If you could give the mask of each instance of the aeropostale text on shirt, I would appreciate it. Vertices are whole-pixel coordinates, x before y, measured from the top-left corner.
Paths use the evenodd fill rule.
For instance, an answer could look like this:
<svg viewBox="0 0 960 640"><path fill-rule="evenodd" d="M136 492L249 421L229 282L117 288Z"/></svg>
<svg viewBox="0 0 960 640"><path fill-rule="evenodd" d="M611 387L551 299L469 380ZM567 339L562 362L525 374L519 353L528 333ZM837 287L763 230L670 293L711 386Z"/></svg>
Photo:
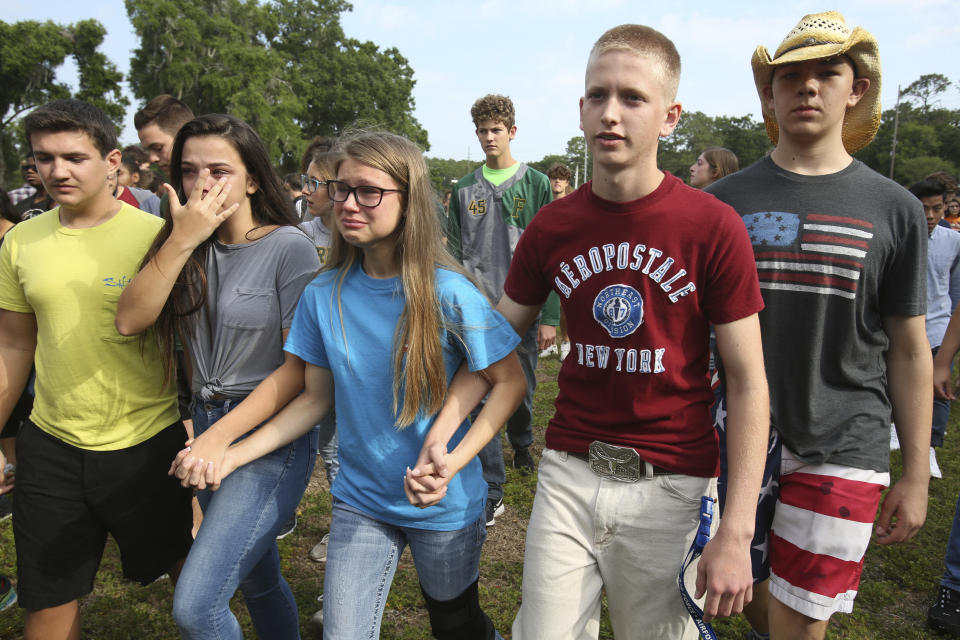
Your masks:
<svg viewBox="0 0 960 640"><path fill-rule="evenodd" d="M616 245L612 243L591 247L585 254L577 254L570 262L562 261L559 266L562 275L556 276L554 282L559 293L566 298L584 281L596 274L618 270L640 271L658 284L663 291L669 293L668 297L671 303L675 303L681 298L697 290L695 284L688 280L678 282L688 274L685 268L675 267L674 257L667 256L654 268L655 262L664 256L661 250L638 243L623 242Z"/></svg>

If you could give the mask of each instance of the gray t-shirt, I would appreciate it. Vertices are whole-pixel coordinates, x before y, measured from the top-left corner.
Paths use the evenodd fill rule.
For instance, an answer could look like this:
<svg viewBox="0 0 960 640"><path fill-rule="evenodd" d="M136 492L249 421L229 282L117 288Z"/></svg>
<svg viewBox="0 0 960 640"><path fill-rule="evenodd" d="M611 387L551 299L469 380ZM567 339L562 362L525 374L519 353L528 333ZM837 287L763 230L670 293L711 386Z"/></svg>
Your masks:
<svg viewBox="0 0 960 640"><path fill-rule="evenodd" d="M831 463L881 472L888 471L891 410L885 355L890 343L882 324L886 315L916 316L925 314L926 292L927 232L919 201L906 190L856 161L838 173L819 176L801 175L782 169L768 157L713 184L707 190L739 211L751 237L765 309L759 314L770 394L771 426L780 433L786 446L802 460L812 464Z"/></svg>
<svg viewBox="0 0 960 640"><path fill-rule="evenodd" d="M331 231L324 224L320 217L315 217L298 225L301 230L308 235L315 245L319 261L321 266L325 265L329 257L329 250L332 245L332 238Z"/></svg>
<svg viewBox="0 0 960 640"><path fill-rule="evenodd" d="M206 399L218 396L237 398L249 393L284 361L282 330L290 327L298 300L303 290L319 269L316 247L303 232L294 227L280 227L262 238L247 244L227 245L214 241L206 261L208 303L197 313L187 343L193 367L192 392Z"/></svg>

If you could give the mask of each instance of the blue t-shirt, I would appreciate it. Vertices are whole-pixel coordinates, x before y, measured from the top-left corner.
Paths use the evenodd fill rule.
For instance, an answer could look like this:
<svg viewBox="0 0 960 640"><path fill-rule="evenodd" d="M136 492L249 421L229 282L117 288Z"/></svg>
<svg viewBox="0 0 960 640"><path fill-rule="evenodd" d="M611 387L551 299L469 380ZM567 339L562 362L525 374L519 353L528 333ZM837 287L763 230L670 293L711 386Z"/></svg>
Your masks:
<svg viewBox="0 0 960 640"><path fill-rule="evenodd" d="M337 298L337 271L322 272L305 288L284 349L311 364L330 369L334 378L340 469L331 491L337 498L383 522L399 526L436 530L458 530L474 522L482 513L487 491L478 458L474 458L449 483L447 494L438 505L422 510L409 504L402 487L406 467L413 467L435 416L420 415L410 426L398 430L393 405L393 373L392 350L397 324L406 303L400 279L372 279L356 264L343 280L339 304ZM441 338L448 384L465 358L471 371L484 369L508 355L521 340L514 330L469 281L458 273L437 268L436 286L445 324ZM448 450L455 448L470 427L466 420L448 442Z"/></svg>

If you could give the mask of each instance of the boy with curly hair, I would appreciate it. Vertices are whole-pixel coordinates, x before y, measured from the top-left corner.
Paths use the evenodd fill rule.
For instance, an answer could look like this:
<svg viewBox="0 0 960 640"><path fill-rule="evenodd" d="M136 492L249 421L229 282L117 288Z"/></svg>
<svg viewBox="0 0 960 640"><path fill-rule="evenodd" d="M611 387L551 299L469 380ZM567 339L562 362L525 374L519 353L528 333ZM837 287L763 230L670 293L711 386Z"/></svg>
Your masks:
<svg viewBox="0 0 960 640"><path fill-rule="evenodd" d="M550 185L545 175L514 159L509 147L516 135L515 112L513 102L506 96L491 94L478 99L470 109L477 136L485 155L485 164L457 182L452 191L448 219L449 248L478 281L483 292L494 303L500 299L514 250L522 233L541 207L552 200ZM537 324L533 323L517 350L528 384L528 390L523 402L507 423L507 436L515 452L513 466L524 474L534 471L534 463L528 449L532 442L532 407L536 381L535 370L539 351L552 346L556 338L556 327L559 323L559 302L555 300ZM501 439L495 436L481 452L480 457L488 487L486 523L489 527L503 511L503 485L505 478Z"/></svg>
<svg viewBox="0 0 960 640"><path fill-rule="evenodd" d="M550 182L553 198L558 199L567 195L573 192L573 188L569 185L572 175L568 167L560 163L555 163L547 170L547 176Z"/></svg>

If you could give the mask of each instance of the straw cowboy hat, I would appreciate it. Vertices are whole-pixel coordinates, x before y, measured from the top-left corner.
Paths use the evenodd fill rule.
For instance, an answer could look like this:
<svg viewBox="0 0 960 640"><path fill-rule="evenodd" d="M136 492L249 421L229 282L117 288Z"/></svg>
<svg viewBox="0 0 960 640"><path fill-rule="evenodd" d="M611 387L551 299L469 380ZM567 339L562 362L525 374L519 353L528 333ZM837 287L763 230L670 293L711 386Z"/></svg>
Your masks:
<svg viewBox="0 0 960 640"><path fill-rule="evenodd" d="M847 110L843 121L842 136L844 146L850 154L867 145L875 136L881 120L880 96L881 74L877 40L868 32L860 27L850 30L840 12L830 11L823 13L805 15L789 33L777 49L772 60L765 46L758 46L752 57L751 63L757 90L760 96L763 116L769 138L776 145L779 135L779 129L774 112L769 109L763 96L763 87L771 84L773 71L777 66L846 55L854 64L856 77L869 79L870 86L857 105Z"/></svg>

